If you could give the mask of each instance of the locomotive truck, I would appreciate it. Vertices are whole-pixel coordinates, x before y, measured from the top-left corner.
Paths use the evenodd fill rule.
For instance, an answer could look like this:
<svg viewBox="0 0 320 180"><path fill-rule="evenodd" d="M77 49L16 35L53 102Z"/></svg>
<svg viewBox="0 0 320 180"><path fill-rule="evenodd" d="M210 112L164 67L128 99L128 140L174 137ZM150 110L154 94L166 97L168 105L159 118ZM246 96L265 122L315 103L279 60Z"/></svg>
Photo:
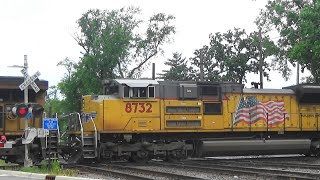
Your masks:
<svg viewBox="0 0 320 180"><path fill-rule="evenodd" d="M223 82L193 82L171 81L159 81L148 79L115 79L104 81L103 95L89 95L83 96L81 113L73 113L68 116L69 119L67 145L63 146L62 151L70 162L118 159L125 159L135 161L144 161L155 158L167 160L178 159L189 157L198 157L224 155L263 154L304 154L310 156L318 156L320 152L319 119L320 107L320 86L313 84L303 84L276 89L266 89L244 88L242 84Z"/></svg>

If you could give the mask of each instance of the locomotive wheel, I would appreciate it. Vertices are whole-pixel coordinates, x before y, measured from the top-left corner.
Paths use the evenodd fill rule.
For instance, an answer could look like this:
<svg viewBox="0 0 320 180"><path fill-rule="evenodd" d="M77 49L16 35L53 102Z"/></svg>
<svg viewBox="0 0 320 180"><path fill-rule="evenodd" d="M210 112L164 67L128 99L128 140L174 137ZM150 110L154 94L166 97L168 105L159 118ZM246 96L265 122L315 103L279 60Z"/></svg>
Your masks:
<svg viewBox="0 0 320 180"><path fill-rule="evenodd" d="M304 156L307 157L311 157L312 154L310 153L305 153Z"/></svg>
<svg viewBox="0 0 320 180"><path fill-rule="evenodd" d="M132 153L131 157L129 159L130 162L142 163L146 163L149 159L148 156L148 152L146 151L137 151L136 153Z"/></svg>
<svg viewBox="0 0 320 180"><path fill-rule="evenodd" d="M176 150L168 152L166 157L166 161L172 162L176 161L180 161L182 159L186 158L185 153L184 155L183 150Z"/></svg>

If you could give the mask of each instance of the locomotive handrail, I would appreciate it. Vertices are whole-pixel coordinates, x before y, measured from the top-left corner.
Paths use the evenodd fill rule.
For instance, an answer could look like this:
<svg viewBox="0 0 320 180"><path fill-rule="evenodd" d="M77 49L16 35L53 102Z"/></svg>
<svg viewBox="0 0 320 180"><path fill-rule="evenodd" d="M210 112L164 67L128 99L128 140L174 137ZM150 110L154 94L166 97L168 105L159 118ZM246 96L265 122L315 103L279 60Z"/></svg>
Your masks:
<svg viewBox="0 0 320 180"><path fill-rule="evenodd" d="M95 136L95 149L98 149L96 148L98 147L97 140L97 129L93 119L91 115L90 118L90 119L93 124L94 128ZM97 150L96 150L95 151L95 155L97 158Z"/></svg>
<svg viewBox="0 0 320 180"><path fill-rule="evenodd" d="M57 129L57 133L58 143L60 143L60 129L58 124ZM56 113L55 112L56 118L58 118L58 114Z"/></svg>
<svg viewBox="0 0 320 180"><path fill-rule="evenodd" d="M84 134L83 130L84 132L82 122L81 120L80 113L76 112L72 113L71 113L67 115L64 115L60 116L61 118L66 117L73 115L77 115L78 117L79 122L80 126L81 138L81 143L83 148L84 144Z"/></svg>

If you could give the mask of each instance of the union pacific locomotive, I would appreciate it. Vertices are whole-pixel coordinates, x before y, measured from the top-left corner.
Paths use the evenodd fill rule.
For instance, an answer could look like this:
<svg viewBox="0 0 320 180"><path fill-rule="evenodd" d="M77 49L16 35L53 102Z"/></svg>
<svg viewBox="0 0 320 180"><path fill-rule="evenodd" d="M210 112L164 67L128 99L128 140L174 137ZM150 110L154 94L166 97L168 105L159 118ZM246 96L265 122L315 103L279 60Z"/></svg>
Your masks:
<svg viewBox="0 0 320 180"><path fill-rule="evenodd" d="M42 128L42 117L35 117L29 118L28 122L28 126L31 127L29 133L25 134L25 124L24 118L20 118L12 114L12 110L15 105L24 102L24 93L19 89L19 85L24 82L24 77L18 77L0 76L0 134L1 138L0 145L0 158L9 161L14 162L23 163L25 158L24 156L25 148L25 144L28 144L29 153L29 157L32 161L37 162L42 159L46 158L46 154L48 154L46 141L42 138L37 138L37 128ZM30 87L28 91L29 96L29 102L35 104L44 105L45 101L46 91L48 88L48 81L40 80L36 80L35 82L38 86L40 90L36 94Z"/></svg>
<svg viewBox="0 0 320 180"><path fill-rule="evenodd" d="M104 95L87 95L82 98L82 113L74 113L69 116L68 139L69 144L62 149L70 161L105 159L126 159L136 161L144 161L152 158L171 159L179 159L187 157L197 157L223 155L261 154L290 154L295 153L318 156L320 152L319 117L320 109L320 85L304 84L277 89L245 89L242 84L233 83L162 81L146 79L116 79L104 81Z"/></svg>

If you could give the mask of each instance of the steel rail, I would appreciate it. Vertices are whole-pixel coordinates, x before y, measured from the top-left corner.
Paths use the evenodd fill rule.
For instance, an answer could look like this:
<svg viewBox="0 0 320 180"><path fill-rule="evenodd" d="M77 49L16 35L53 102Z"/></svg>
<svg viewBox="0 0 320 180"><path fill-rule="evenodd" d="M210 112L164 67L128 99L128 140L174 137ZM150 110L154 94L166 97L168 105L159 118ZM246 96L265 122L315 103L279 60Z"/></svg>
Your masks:
<svg viewBox="0 0 320 180"><path fill-rule="evenodd" d="M131 174L123 172L123 171L116 170L112 170L99 167L96 167L84 165L75 165L74 168L81 168L81 170L85 171L94 172L98 174L102 174L110 176L111 175L112 177L121 178L136 180L153 180L153 178L149 178L141 176Z"/></svg>
<svg viewBox="0 0 320 180"><path fill-rule="evenodd" d="M320 170L320 164L314 164L302 163L298 163L280 162L275 162L261 161L257 161L242 160L238 161L234 161L222 162L221 161L214 164L224 164L228 163L241 164L245 164L257 166L261 167L262 166L269 166L276 167L287 168L285 167L292 168L296 168L309 169Z"/></svg>
<svg viewBox="0 0 320 180"><path fill-rule="evenodd" d="M174 163L152 162L151 164L161 165L165 166L169 166L177 168L184 168L196 170L195 169L210 171L215 171L228 174L239 175L239 174L244 175L253 175L265 177L271 177L281 179L291 179L312 180L319 179L320 174L312 173L306 173L293 171L279 170L261 168L247 167L238 166L232 165L214 165L199 163L186 162L182 163Z"/></svg>
<svg viewBox="0 0 320 180"><path fill-rule="evenodd" d="M132 163L131 166L125 165L107 164L101 164L108 168L110 167L118 170L122 170L123 171L124 169L127 170L142 173L154 176L161 177L165 177L171 179L176 179L193 180L199 180L204 178L198 178L193 176L189 176L183 175L167 172L157 171L144 169L142 168L132 167Z"/></svg>

